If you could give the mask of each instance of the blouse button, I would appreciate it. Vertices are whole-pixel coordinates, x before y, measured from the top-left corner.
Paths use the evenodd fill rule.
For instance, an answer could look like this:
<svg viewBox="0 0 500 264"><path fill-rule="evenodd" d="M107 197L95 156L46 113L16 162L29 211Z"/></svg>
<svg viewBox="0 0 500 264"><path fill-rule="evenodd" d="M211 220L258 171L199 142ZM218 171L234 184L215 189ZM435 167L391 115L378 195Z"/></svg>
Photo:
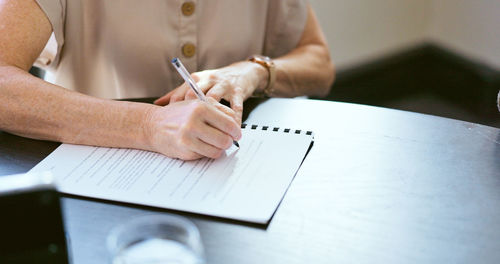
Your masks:
<svg viewBox="0 0 500 264"><path fill-rule="evenodd" d="M184 3L183 3L181 8L183 15L188 16L192 15L193 14L195 10L195 6L194 2L189 1Z"/></svg>
<svg viewBox="0 0 500 264"><path fill-rule="evenodd" d="M190 57L194 56L196 49L194 44L190 43L187 43L182 46L182 52L184 56L189 58Z"/></svg>

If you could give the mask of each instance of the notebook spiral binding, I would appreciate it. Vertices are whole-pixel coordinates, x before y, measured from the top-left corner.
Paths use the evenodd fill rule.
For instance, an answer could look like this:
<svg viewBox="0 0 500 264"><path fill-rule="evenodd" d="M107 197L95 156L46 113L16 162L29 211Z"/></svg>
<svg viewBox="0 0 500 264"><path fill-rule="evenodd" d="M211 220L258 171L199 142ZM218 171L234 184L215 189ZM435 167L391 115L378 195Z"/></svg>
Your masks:
<svg viewBox="0 0 500 264"><path fill-rule="evenodd" d="M264 126L254 125L250 125L243 123L241 126L242 129L246 129L248 128L253 130L260 129L265 131L269 130L270 131L277 132L290 133L299 134L312 135L313 137L314 133L311 131L304 131L296 129L296 130L288 128L284 128L284 129L278 127Z"/></svg>

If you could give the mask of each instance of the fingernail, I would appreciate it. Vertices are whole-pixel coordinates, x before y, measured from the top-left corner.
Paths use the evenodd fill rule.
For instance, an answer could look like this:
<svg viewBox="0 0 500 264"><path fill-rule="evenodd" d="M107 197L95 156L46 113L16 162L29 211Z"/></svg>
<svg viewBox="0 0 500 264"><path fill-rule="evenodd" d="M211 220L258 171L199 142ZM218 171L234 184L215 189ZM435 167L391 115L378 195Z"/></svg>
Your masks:
<svg viewBox="0 0 500 264"><path fill-rule="evenodd" d="M240 140L242 136L241 131L242 130L238 130L236 133L235 139L238 140Z"/></svg>

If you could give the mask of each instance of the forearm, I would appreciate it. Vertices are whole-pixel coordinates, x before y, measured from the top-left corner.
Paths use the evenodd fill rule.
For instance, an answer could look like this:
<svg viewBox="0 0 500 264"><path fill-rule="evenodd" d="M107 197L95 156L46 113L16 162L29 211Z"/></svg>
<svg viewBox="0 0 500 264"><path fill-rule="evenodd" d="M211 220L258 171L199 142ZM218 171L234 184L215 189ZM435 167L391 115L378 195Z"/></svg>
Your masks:
<svg viewBox="0 0 500 264"><path fill-rule="evenodd" d="M324 96L327 95L334 80L334 66L331 60L327 43L313 10L309 5L308 10L308 16L306 24L300 40L296 48L289 53L279 58L274 58L276 69L276 81L273 87L271 96L284 97L292 97L306 95ZM269 77L267 73L261 70L259 85L256 86L257 91L262 91L267 87Z"/></svg>
<svg viewBox="0 0 500 264"><path fill-rule="evenodd" d="M69 143L104 146L115 147L148 148L147 133L145 122L149 113L154 106L145 104L99 99L70 91L37 78L18 68L11 66L0 66L0 129L8 132L27 137Z"/></svg>
<svg viewBox="0 0 500 264"><path fill-rule="evenodd" d="M274 60L276 67L276 81L273 90L273 96L282 97L292 97L305 95L318 96L327 96L334 79L334 67L330 59L328 50L324 45L308 44L297 48L288 54Z"/></svg>

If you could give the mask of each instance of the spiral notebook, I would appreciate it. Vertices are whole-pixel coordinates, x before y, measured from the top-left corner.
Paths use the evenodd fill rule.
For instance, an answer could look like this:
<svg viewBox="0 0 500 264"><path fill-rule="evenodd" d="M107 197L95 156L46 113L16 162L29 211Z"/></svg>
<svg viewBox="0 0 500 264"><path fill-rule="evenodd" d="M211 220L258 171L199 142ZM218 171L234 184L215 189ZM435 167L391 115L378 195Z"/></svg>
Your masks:
<svg viewBox="0 0 500 264"><path fill-rule="evenodd" d="M211 159L205 158L194 161L185 161L169 158L160 154L142 150L62 144L53 152L30 171L51 171L55 176L58 190L63 193L101 199L157 207L264 224L269 221L279 205L313 142L313 132L275 127L243 124L240 148L233 146L219 159Z"/></svg>

